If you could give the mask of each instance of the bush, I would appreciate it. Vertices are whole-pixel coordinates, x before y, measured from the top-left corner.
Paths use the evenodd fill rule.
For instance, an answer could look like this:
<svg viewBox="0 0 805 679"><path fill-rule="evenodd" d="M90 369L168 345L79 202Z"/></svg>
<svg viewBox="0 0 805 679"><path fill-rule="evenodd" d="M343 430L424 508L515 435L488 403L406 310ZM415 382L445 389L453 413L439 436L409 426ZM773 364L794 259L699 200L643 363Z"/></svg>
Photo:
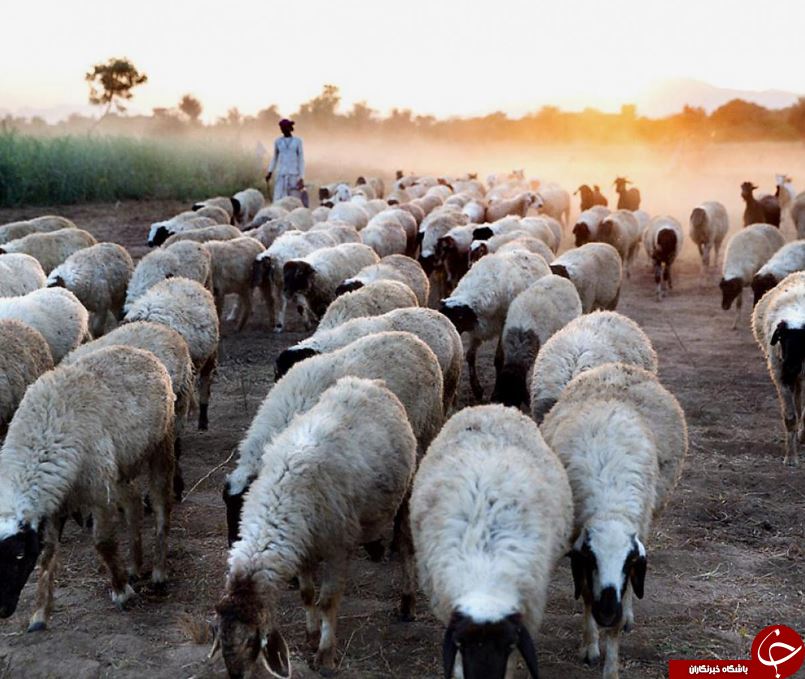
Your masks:
<svg viewBox="0 0 805 679"><path fill-rule="evenodd" d="M229 195L247 186L257 185L261 171L251 154L214 144L205 145L125 137L69 136L46 138L23 135L13 132L1 132L0 137L0 206L68 204L133 199L187 199L221 194Z"/></svg>

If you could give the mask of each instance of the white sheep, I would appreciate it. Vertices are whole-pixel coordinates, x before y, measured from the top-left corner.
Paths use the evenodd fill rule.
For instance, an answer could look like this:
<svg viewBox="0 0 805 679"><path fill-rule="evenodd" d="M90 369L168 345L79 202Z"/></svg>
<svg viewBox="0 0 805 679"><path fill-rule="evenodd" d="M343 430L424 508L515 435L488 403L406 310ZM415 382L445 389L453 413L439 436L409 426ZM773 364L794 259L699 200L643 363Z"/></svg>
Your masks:
<svg viewBox="0 0 805 679"><path fill-rule="evenodd" d="M0 226L0 244L20 239L32 233L44 233L69 228L77 228L75 224L70 220L60 216L49 215L35 218L28 220L9 223Z"/></svg>
<svg viewBox="0 0 805 679"><path fill-rule="evenodd" d="M538 196L532 192L522 192L511 198L503 198L490 201L486 209L485 222L494 222L506 216L513 215L524 217L530 207L538 204L539 200Z"/></svg>
<svg viewBox="0 0 805 679"><path fill-rule="evenodd" d="M550 274L550 270L544 259L538 255L522 251L487 256L474 265L461 280L449 298L441 300L439 309L451 320L460 333L468 332L470 343L466 356L471 386L475 398L480 400L483 395L483 389L477 376L476 357L478 349L485 340L498 339L498 352L495 363L498 374L501 368L500 337L509 306L516 296L541 277Z"/></svg>
<svg viewBox="0 0 805 679"><path fill-rule="evenodd" d="M408 285L399 281L385 279L368 283L356 290L344 293L335 299L328 307L318 325L318 330L330 329L352 319L367 316L374 316L383 314L395 309L418 306L417 297Z"/></svg>
<svg viewBox="0 0 805 679"><path fill-rule="evenodd" d="M53 361L49 347L42 334L24 322L12 319L2 319L0 323L0 344L4 348L0 352L0 436L5 435L6 429L28 386L34 382L44 373L53 368Z"/></svg>
<svg viewBox="0 0 805 679"><path fill-rule="evenodd" d="M405 254L408 248L408 240L406 232L399 220L395 215L380 213L371 219L367 225L360 232L362 242L373 249L381 258L394 254Z"/></svg>
<svg viewBox="0 0 805 679"><path fill-rule="evenodd" d="M97 243L94 237L86 231L76 228L66 228L45 233L33 233L20 239L8 242L0 246L0 254L13 253L22 253L31 255L39 261L45 273L48 274L72 254L80 249L89 247Z"/></svg>
<svg viewBox="0 0 805 679"><path fill-rule="evenodd" d="M493 247L492 241L498 238L505 239L494 251L500 253L510 252L518 250L522 250L540 255L548 262L553 261L555 255L547 245L541 240L525 234L525 232L513 232L513 234L522 234L510 239L511 233L504 236L496 236L485 242L489 248Z"/></svg>
<svg viewBox="0 0 805 679"><path fill-rule="evenodd" d="M705 201L693 209L690 216L690 227L689 234L691 239L698 249L702 263L702 275L710 268L711 252L713 252L714 264L718 265L718 256L721 245L729 229L729 218L725 207L717 201Z"/></svg>
<svg viewBox="0 0 805 679"><path fill-rule="evenodd" d="M4 584L0 596L0 618L14 614L22 590L39 557L40 568L35 611L30 620L29 631L44 630L52 610L54 575L61 520L75 511L91 511L94 521L94 542L111 576L113 601L120 607L134 594L127 577L138 577L142 564L141 518L142 502L139 490L132 480L141 475L148 479L150 500L155 520L155 554L151 580L162 587L167 577L166 565L173 468L173 392L164 366L149 352L118 346L99 351L75 363L44 374L28 389L10 425L0 455L0 579ZM119 508L123 508L129 531L131 556L128 575L119 563L115 530Z"/></svg>
<svg viewBox="0 0 805 679"><path fill-rule="evenodd" d="M555 333L582 314L581 300L574 285L565 278L551 274L540 278L515 298L509 307L501 336L502 366L495 383L492 400L508 406L518 407L522 404L529 405L529 387L528 382L534 361L540 349Z"/></svg>
<svg viewBox="0 0 805 679"><path fill-rule="evenodd" d="M610 210L606 206L596 205L582 212L577 219L572 231L575 239L576 248L594 240L599 226L603 219L610 214Z"/></svg>
<svg viewBox="0 0 805 679"><path fill-rule="evenodd" d="M379 262L379 257L371 247L358 243L346 243L328 248L321 248L300 259L293 259L285 262L283 270L283 292L288 302L297 306L306 328L311 329L324 313L329 305L336 298L336 290L343 280L357 273L366 266L370 266Z"/></svg>
<svg viewBox="0 0 805 679"><path fill-rule="evenodd" d="M363 268L351 277L345 279L339 286L335 294L339 295L355 290L370 283L381 280L394 280L405 284L413 291L416 296L419 306L427 306L430 290L429 280L418 262L404 255L395 254L382 258L378 263L369 265Z"/></svg>
<svg viewBox="0 0 805 679"><path fill-rule="evenodd" d="M674 218L670 216L659 216L653 218L643 233L642 241L647 255L654 267L657 301L661 300L672 287L671 266L681 252L684 234L681 224Z"/></svg>
<svg viewBox="0 0 805 679"><path fill-rule="evenodd" d="M623 269L627 277L630 278L630 267L639 247L641 236L641 230L638 222L630 210L620 209L609 214L602 219L591 241L607 243L615 247L621 257Z"/></svg>
<svg viewBox="0 0 805 679"><path fill-rule="evenodd" d="M261 242L264 247L268 248L282 235L287 232L296 230L296 227L286 218L265 221L258 227L243 231L241 235L254 238Z"/></svg>
<svg viewBox="0 0 805 679"><path fill-rule="evenodd" d="M231 240L223 241L209 241L203 245L210 254L212 275L213 291L218 316L220 322L226 296L231 294L238 295L237 307L232 310L229 320L236 320L236 332L242 331L251 313L252 307L252 293L253 267L256 257L265 250L259 241L245 236ZM268 297L269 291L264 286L263 290L264 298Z"/></svg>
<svg viewBox="0 0 805 679"><path fill-rule="evenodd" d="M179 277L195 280L208 289L212 289L212 269L210 253L204 244L191 241L180 241L166 248L161 248L148 253L136 266L129 282L124 305L124 312L128 311L136 302L143 295L153 286L168 278Z"/></svg>
<svg viewBox="0 0 805 679"><path fill-rule="evenodd" d="M646 543L649 537L652 519L660 513L679 478L688 448L687 428L684 414L677 401L659 382L656 376L638 367L611 362L579 375L568 385L542 425L541 430L546 442L562 461L569 477L575 510L571 564L576 598L582 596L585 608L581 652L582 660L592 665L599 659L598 626L604 629L606 656L603 671L604 679L618 679L620 629L630 630L634 624L632 594L643 599L647 562Z"/></svg>
<svg viewBox="0 0 805 679"><path fill-rule="evenodd" d="M74 253L52 271L47 280L48 287L62 287L72 292L92 315L90 328L94 337L98 337L104 333L109 313L116 321L121 319L128 285L134 269L132 258L122 246L112 243L100 243Z"/></svg>
<svg viewBox="0 0 805 679"><path fill-rule="evenodd" d="M722 309L728 311L734 300L736 304L736 316L732 328L737 329L741 316L743 288L750 285L754 276L760 269L785 243L783 236L778 228L770 224L752 224L733 235L728 242L724 257L721 280L719 286L722 292Z"/></svg>
<svg viewBox="0 0 805 679"><path fill-rule="evenodd" d="M605 363L620 362L638 366L656 374L658 367L657 356L650 340L643 330L632 320L621 314L609 311L600 311L578 317L556 333L547 341L538 354L532 369L530 399L532 416L537 423L541 423L545 415L556 403L568 383L577 375Z"/></svg>
<svg viewBox="0 0 805 679"><path fill-rule="evenodd" d="M154 247L162 245L168 239L173 235L187 231L191 231L204 228L218 226L219 222L213 218L200 216L194 212L182 213L168 220L153 223L150 228L147 239L147 243L149 247Z"/></svg>
<svg viewBox="0 0 805 679"><path fill-rule="evenodd" d="M239 517L244 494L260 471L264 446L285 429L296 415L310 409L319 399L322 393L340 378L348 375L369 379L383 379L386 387L397 396L405 407L420 453L424 452L441 427L443 420L443 388L442 375L438 360L430 348L418 338L408 332L381 332L357 340L340 349L302 361L290 369L270 390L257 412L245 436L238 446L238 458L235 469L228 475L223 494L227 510L228 533L230 544L237 538Z"/></svg>
<svg viewBox="0 0 805 679"><path fill-rule="evenodd" d="M784 464L799 465L798 445L805 435L805 426L800 398L803 370L803 336L805 332L805 272L798 271L789 275L762 298L755 308L752 321L754 336L765 356L770 377L777 391L786 432Z"/></svg>
<svg viewBox="0 0 805 679"><path fill-rule="evenodd" d="M0 255L0 297L9 297L23 295L45 286L47 278L38 260L29 255L20 253Z"/></svg>
<svg viewBox="0 0 805 679"><path fill-rule="evenodd" d="M540 187L537 193L538 200L541 204L539 212L550 216L565 226L569 225L570 211L570 194L564 189L555 185L545 185Z"/></svg>
<svg viewBox="0 0 805 679"><path fill-rule="evenodd" d="M175 233L166 239L162 245L166 247L183 240L189 240L202 243L210 241L218 241L231 240L240 237L244 235L237 227L226 224L216 224L216 225L182 231Z"/></svg>
<svg viewBox="0 0 805 679"><path fill-rule="evenodd" d="M231 198L233 224L240 225L244 225L250 223L258 213L265 205L265 199L262 192L253 188L247 188L234 194Z"/></svg>
<svg viewBox="0 0 805 679"><path fill-rule="evenodd" d="M336 245L346 243L362 243L360 234L353 226L345 224L342 222L318 222L309 230L313 232L317 231L326 233L334 239Z"/></svg>
<svg viewBox="0 0 805 679"><path fill-rule="evenodd" d="M273 203L271 207L277 207L290 212L300 207L304 207L301 199L296 196L285 196L285 197Z"/></svg>
<svg viewBox="0 0 805 679"><path fill-rule="evenodd" d="M42 288L22 296L0 298L0 319L15 319L27 324L42 334L49 346L54 363L58 363L62 358L88 337L88 312L72 292L61 288Z"/></svg>
<svg viewBox="0 0 805 679"><path fill-rule="evenodd" d="M805 239L805 190L797 195L791 204L790 209L790 214L793 221L798 239Z"/></svg>
<svg viewBox="0 0 805 679"><path fill-rule="evenodd" d="M255 229L267 222L287 218L289 211L276 205L269 205L260 209L251 221L243 227L246 230Z"/></svg>
<svg viewBox="0 0 805 679"><path fill-rule="evenodd" d="M774 254L758 271L752 279L751 285L754 296L754 305L757 305L763 296L791 273L805 270L805 238L788 243L778 250Z"/></svg>
<svg viewBox="0 0 805 679"><path fill-rule="evenodd" d="M311 210L311 215L315 223L327 221L329 219L329 215L331 208L324 206L319 206Z"/></svg>
<svg viewBox="0 0 805 679"><path fill-rule="evenodd" d="M317 222L313 217L312 211L305 207L300 207L293 210L287 215L286 219L292 223L294 227L300 230L305 231L309 230Z"/></svg>
<svg viewBox="0 0 805 679"><path fill-rule="evenodd" d="M193 203L191 207L192 211L197 211L207 206L212 206L217 207L225 211L228 215L231 221L234 215L234 205L230 197L220 196L211 198Z"/></svg>
<svg viewBox="0 0 805 679"><path fill-rule="evenodd" d="M446 628L443 645L444 676L482 677L492 679L514 676L514 648L520 653L531 677L538 677L536 649L533 640L541 625L553 568L568 549L573 517L570 484L560 461L543 440L535 423L515 410L494 405L463 409L448 421L430 447L416 475L411 500L411 524L421 587L429 598L434 615ZM458 654L460 671L453 671Z"/></svg>
<svg viewBox="0 0 805 679"><path fill-rule="evenodd" d="M283 294L284 280L284 266L287 261L302 258L320 248L332 247L337 244L336 239L325 230L312 230L308 232L289 231L281 235L263 252L258 255L253 266L253 286L268 289L269 321L274 326L274 332L283 332L287 305L287 297Z"/></svg>
<svg viewBox="0 0 805 679"><path fill-rule="evenodd" d="M614 310L618 303L622 279L622 261L617 251L608 243L589 243L567 251L550 263L550 268L553 273L569 279L576 287L582 303L582 309L585 314L597 309L606 310Z"/></svg>
<svg viewBox="0 0 805 679"><path fill-rule="evenodd" d="M351 551L361 544L372 543L391 531L395 516L408 491L415 466L415 441L400 400L380 382L345 376L321 394L319 402L292 421L286 429L266 445L260 472L244 503L241 525L242 537L229 552L226 594L217 606L220 646L230 676L241 676L259 660L276 676L290 677L292 671L287 645L277 627L277 597L292 577L298 575L309 641L319 637L315 663L323 671L336 669L336 623ZM410 545L403 553L403 577L402 616L410 618L415 592ZM319 598L316 602L314 579L319 564L323 564Z"/></svg>
<svg viewBox="0 0 805 679"><path fill-rule="evenodd" d="M313 335L282 351L275 361L275 380L280 380L293 365L306 358L339 349L356 340L369 335L387 331L409 332L425 342L437 357L443 376L444 411L447 412L455 400L460 379L463 349L460 337L451 322L442 314L432 309L411 307L397 309L381 315L355 318L330 329L318 330Z"/></svg>
<svg viewBox="0 0 805 679"><path fill-rule="evenodd" d="M356 203L350 202L340 202L333 206L328 216L328 221L341 221L354 227L359 231L366 227L369 220L369 216L366 210Z"/></svg>
<svg viewBox="0 0 805 679"><path fill-rule="evenodd" d="M177 331L187 344L199 382L199 430L208 429L208 407L212 382L217 368L219 333L218 317L212 294L197 282L183 277L174 277L155 284L126 311L125 322L150 321L163 324Z"/></svg>

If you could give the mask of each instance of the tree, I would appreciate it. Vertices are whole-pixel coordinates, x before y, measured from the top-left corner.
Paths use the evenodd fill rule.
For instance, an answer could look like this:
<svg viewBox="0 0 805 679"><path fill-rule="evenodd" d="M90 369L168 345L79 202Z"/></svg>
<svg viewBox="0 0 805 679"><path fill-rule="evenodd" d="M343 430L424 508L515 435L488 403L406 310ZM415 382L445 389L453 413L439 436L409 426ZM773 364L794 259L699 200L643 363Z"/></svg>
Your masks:
<svg viewBox="0 0 805 679"><path fill-rule="evenodd" d="M122 102L133 99L132 89L147 82L148 78L146 74L140 73L134 65L126 58L111 58L105 63L95 65L92 70L86 73L85 80L89 83L90 89L89 100L92 105L107 106L99 122L108 115L113 105L120 112L125 112L126 109Z"/></svg>
<svg viewBox="0 0 805 679"><path fill-rule="evenodd" d="M799 97L797 103L790 107L788 114L788 122L800 135L805 136L805 97Z"/></svg>
<svg viewBox="0 0 805 679"><path fill-rule="evenodd" d="M198 122L198 120L203 110L201 102L190 94L185 94L180 100L178 108L183 113L194 123Z"/></svg>

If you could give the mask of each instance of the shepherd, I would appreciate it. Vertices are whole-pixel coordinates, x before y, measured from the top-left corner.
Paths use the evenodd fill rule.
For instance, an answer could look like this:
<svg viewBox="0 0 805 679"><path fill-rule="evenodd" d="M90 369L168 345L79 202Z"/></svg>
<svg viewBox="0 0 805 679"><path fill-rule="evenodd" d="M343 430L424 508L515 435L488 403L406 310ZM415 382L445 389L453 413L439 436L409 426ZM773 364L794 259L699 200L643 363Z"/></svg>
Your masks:
<svg viewBox="0 0 805 679"><path fill-rule="evenodd" d="M276 170L277 174L274 184L273 197L274 202L291 195L300 197L304 188L304 158L302 140L293 136L294 121L287 119L281 119L278 124L283 136L277 138L274 143L274 152L266 176L266 183L270 181Z"/></svg>

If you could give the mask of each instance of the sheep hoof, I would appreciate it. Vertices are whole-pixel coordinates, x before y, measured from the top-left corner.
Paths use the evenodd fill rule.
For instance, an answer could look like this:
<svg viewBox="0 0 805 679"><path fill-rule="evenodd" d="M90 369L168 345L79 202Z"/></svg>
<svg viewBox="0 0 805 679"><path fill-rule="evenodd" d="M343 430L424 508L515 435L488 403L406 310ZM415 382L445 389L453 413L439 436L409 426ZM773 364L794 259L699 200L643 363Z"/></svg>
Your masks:
<svg viewBox="0 0 805 679"><path fill-rule="evenodd" d="M799 463L798 456L788 455L784 458L784 465L792 467L798 467Z"/></svg>
<svg viewBox="0 0 805 679"><path fill-rule="evenodd" d="M331 647L326 649L321 649L316 653L315 660L315 665L322 676L335 676L335 649Z"/></svg>
<svg viewBox="0 0 805 679"><path fill-rule="evenodd" d="M38 621L34 622L31 622L27 628L27 632L40 632L46 630L46 623L43 621Z"/></svg>
<svg viewBox="0 0 805 679"><path fill-rule="evenodd" d="M371 561L377 563L382 561L385 553L385 549L382 540L376 540L371 542L365 543L362 545Z"/></svg>
<svg viewBox="0 0 805 679"><path fill-rule="evenodd" d="M321 635L320 630L316 630L312 632L306 632L306 641L309 648L313 650L317 649L320 643L320 639Z"/></svg>
<svg viewBox="0 0 805 679"><path fill-rule="evenodd" d="M593 667L597 666L600 660L600 653L597 649L583 648L581 652L581 657L583 664L589 667Z"/></svg>
<svg viewBox="0 0 805 679"><path fill-rule="evenodd" d="M112 601L120 611L125 610L125 605L131 598L135 596L135 593L132 587L128 584L126 584L122 592L112 592Z"/></svg>
<svg viewBox="0 0 805 679"><path fill-rule="evenodd" d="M633 631L634 627L634 621L630 621L626 620L622 628L622 632L627 634Z"/></svg>
<svg viewBox="0 0 805 679"><path fill-rule="evenodd" d="M412 622L416 619L415 610L415 596L411 594L403 594L401 597L401 602L399 616L400 622Z"/></svg>
<svg viewBox="0 0 805 679"><path fill-rule="evenodd" d="M283 332L283 325L279 324L275 325L273 332L278 334Z"/></svg>

